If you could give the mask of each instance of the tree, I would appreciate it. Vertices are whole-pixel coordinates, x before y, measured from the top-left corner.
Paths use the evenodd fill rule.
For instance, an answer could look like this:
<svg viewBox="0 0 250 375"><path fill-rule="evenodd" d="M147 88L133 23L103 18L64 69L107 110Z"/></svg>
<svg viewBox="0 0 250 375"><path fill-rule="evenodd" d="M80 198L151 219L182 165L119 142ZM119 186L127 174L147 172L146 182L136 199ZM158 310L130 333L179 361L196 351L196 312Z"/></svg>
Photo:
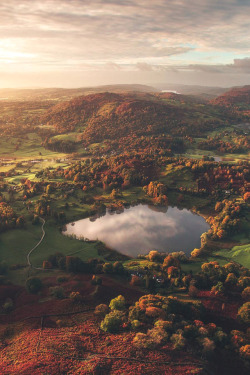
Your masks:
<svg viewBox="0 0 250 375"><path fill-rule="evenodd" d="M121 295L119 295L119 296L111 300L110 304L109 306L111 310L125 310L125 298Z"/></svg>
<svg viewBox="0 0 250 375"><path fill-rule="evenodd" d="M244 201L248 203L250 202L250 192L246 192L243 197Z"/></svg>
<svg viewBox="0 0 250 375"><path fill-rule="evenodd" d="M103 264L103 272L109 274L113 273L113 267L112 263L107 263L109 262Z"/></svg>
<svg viewBox="0 0 250 375"><path fill-rule="evenodd" d="M118 331L121 325L124 320L124 313L121 311L114 310L116 311L111 311L110 313L106 315L104 319L101 323L101 329L106 332L115 333Z"/></svg>
<svg viewBox="0 0 250 375"><path fill-rule="evenodd" d="M26 288L29 293L35 294L39 292L41 290L42 286L42 282L40 278L36 277L31 277L26 280Z"/></svg>
<svg viewBox="0 0 250 375"><path fill-rule="evenodd" d="M248 302L250 302L250 287L246 287L242 292L242 298Z"/></svg>
<svg viewBox="0 0 250 375"><path fill-rule="evenodd" d="M118 261L116 261L113 265L113 271L114 273L122 275L124 272L124 268L122 263Z"/></svg>
<svg viewBox="0 0 250 375"><path fill-rule="evenodd" d="M238 311L238 315L237 316L242 322L247 324L248 326L250 323L250 302L246 302L246 303L242 305Z"/></svg>

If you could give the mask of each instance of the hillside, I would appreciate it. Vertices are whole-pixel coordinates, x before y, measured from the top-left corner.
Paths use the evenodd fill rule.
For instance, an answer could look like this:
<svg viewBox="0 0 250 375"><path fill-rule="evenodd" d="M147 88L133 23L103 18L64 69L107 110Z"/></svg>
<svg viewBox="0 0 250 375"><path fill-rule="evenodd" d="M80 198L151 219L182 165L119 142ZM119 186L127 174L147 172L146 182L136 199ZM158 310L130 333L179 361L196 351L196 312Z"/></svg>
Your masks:
<svg viewBox="0 0 250 375"><path fill-rule="evenodd" d="M183 135L199 135L206 130L215 128L225 123L221 118L220 111L210 106L205 106L190 98L181 101L178 95L175 97L164 94L134 93L126 93L122 94L110 93L100 93L76 98L67 102L60 103L54 106L44 113L39 119L40 123L47 125L53 125L59 133L65 133L71 131L75 131L82 132L82 139L87 143L100 142L106 139L115 139L121 137L128 136L155 135L163 133L180 136Z"/></svg>
<svg viewBox="0 0 250 375"><path fill-rule="evenodd" d="M226 107L237 110L238 111L243 111L249 112L250 110L250 85L242 87L237 87L233 88L221 95L211 101L211 104Z"/></svg>

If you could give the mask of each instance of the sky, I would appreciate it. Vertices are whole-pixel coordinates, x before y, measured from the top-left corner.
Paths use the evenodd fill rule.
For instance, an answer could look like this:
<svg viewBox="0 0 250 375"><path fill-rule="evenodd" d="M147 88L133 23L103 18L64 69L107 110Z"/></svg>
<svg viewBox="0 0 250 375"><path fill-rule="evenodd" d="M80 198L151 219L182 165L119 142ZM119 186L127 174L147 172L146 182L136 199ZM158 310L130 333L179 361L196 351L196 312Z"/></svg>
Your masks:
<svg viewBox="0 0 250 375"><path fill-rule="evenodd" d="M0 0L0 87L81 87L123 83L156 84L170 83L204 85L225 87L250 84L250 0L35 0Z"/></svg>

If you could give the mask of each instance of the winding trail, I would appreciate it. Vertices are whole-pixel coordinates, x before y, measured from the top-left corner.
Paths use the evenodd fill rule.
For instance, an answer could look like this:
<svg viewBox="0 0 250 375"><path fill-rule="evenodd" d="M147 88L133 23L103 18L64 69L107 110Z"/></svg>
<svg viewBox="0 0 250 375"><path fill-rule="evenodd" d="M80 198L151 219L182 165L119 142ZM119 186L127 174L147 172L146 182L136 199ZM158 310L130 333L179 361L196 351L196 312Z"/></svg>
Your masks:
<svg viewBox="0 0 250 375"><path fill-rule="evenodd" d="M35 249L40 245L43 240L45 236L45 233L44 226L46 222L43 218L39 217L39 218L42 222L42 226L41 227L42 231L42 235L41 238L37 244L31 249L27 255L27 260L28 266L32 267L34 269L38 270L42 270L44 269L39 267L35 267L31 264L30 260L30 256Z"/></svg>

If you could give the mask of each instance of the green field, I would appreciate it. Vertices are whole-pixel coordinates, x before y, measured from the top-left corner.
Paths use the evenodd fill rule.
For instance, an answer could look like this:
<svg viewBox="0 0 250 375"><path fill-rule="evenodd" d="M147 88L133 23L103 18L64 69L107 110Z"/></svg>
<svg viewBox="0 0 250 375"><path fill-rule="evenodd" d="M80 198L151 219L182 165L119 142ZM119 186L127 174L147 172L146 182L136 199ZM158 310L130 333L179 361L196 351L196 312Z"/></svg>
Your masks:
<svg viewBox="0 0 250 375"><path fill-rule="evenodd" d="M237 262L241 264L245 267L250 268L250 244L248 243L249 244L239 246L235 246L231 249L224 249L217 252L216 251L216 255L217 255L224 258L229 261L231 260Z"/></svg>
<svg viewBox="0 0 250 375"><path fill-rule="evenodd" d="M79 257L83 260L94 257L98 257L98 252L96 243L86 243L63 235L49 220L45 225L44 229L46 233L43 241L31 255L30 259L32 264L37 267L41 267L43 260L47 259L48 256L57 252L60 252L66 255L74 255ZM41 230L40 225L27 225L27 229L18 229L6 232L1 234L0 243L0 261L5 260L9 265L18 264L26 264L27 262L26 255L34 247L41 237Z"/></svg>

